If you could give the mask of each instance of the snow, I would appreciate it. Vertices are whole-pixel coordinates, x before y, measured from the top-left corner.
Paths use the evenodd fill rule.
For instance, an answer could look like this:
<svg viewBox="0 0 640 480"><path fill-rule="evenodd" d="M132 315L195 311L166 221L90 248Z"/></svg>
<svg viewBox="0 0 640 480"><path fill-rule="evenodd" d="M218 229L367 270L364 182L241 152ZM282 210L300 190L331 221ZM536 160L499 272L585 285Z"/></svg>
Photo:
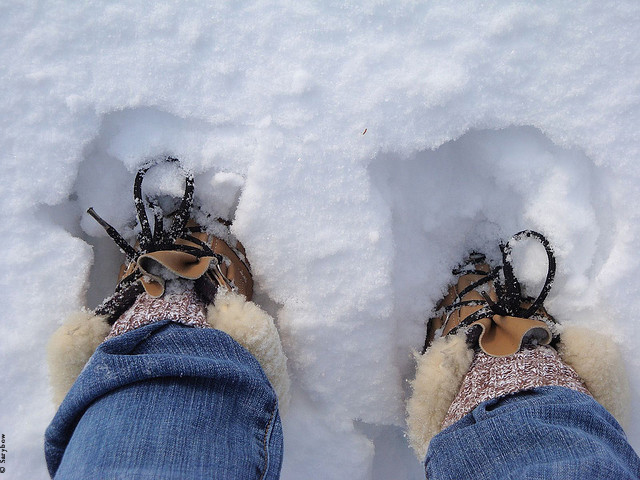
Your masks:
<svg viewBox="0 0 640 480"><path fill-rule="evenodd" d="M413 376L411 350L422 346L425 320L449 281L450 270L470 248L482 248L497 257L497 242L526 227L543 232L555 247L558 261L557 280L547 304L561 322L593 325L620 340L631 379L634 405L640 394L637 327L640 191L640 87L640 5L633 1L500 2L488 1L265 2L3 2L0 58L2 67L0 221L0 357L3 399L0 424L8 445L7 478L46 478L41 436L55 410L49 400L45 354L46 340L68 313L84 305L95 306L112 289L119 262L117 249L85 211L90 206L126 235L132 234L132 183L136 168L155 155L174 155L196 174L196 197L211 214L236 214L233 230L246 247L256 280L256 299L277 319L295 383L290 415L284 421L286 448L283 478L369 479L422 478L421 469L402 437L407 379ZM534 291L544 274L542 253L529 243L521 248L519 272ZM640 414L635 413L627 431L633 447L640 448Z"/></svg>

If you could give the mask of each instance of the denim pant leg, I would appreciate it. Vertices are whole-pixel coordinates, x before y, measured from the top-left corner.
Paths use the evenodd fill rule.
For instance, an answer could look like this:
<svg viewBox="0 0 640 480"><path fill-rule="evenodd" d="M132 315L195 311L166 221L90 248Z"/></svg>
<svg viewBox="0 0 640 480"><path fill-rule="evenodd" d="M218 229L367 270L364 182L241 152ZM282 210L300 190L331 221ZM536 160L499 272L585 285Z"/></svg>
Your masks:
<svg viewBox="0 0 640 480"><path fill-rule="evenodd" d="M61 405L45 434L45 455L51 476L60 479L214 479L223 478L246 479L278 479L282 460L283 440L276 395L256 359L229 336L221 331L188 327L175 323L163 321L134 330L104 342L96 351Z"/></svg>
<svg viewBox="0 0 640 480"><path fill-rule="evenodd" d="M567 479L584 480L614 478L618 480L640 478L640 460L627 441L624 432L612 416L590 396L563 387L542 387L484 402L462 419L441 432L433 438L426 456L425 468L428 480L455 479Z"/></svg>

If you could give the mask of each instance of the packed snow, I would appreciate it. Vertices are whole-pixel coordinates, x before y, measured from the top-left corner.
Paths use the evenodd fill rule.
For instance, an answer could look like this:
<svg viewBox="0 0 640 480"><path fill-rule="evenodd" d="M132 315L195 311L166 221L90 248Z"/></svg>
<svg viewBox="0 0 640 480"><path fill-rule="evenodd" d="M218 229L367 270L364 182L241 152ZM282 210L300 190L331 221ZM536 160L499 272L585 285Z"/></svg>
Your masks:
<svg viewBox="0 0 640 480"><path fill-rule="evenodd" d="M42 448L43 433L53 414L44 353L48 337L74 309L95 306L112 291L120 260L116 246L85 212L89 206L127 235L132 234L132 184L136 169L150 158L172 154L196 175L196 199L210 213L235 216L232 232L245 244L256 282L256 301L276 318L292 372L293 400L286 418L283 479L418 479L424 476L404 437L404 402L414 370L412 352L424 343L424 323L449 282L451 268L471 249L483 249L496 259L498 242L527 227L546 234L555 248L559 270L547 307L561 322L591 325L619 339L632 383L632 403L640 397L638 341L640 216L640 3L633 1L498 2L488 1L264 2L135 2L107 2L4 2L0 5L3 102L0 106L1 197L0 364L2 368L1 430L7 446L6 479L47 478ZM543 253L530 241L517 251L519 276L533 293L547 271ZM640 449L640 412L636 409L627 431L633 447ZM167 181L163 188L180 191L180 184Z"/></svg>

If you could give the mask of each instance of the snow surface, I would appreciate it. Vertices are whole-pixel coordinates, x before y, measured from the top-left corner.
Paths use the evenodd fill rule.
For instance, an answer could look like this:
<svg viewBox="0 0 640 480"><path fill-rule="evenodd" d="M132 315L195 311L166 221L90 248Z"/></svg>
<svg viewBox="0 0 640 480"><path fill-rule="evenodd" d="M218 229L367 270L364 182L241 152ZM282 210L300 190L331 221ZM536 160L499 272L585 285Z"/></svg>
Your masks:
<svg viewBox="0 0 640 480"><path fill-rule="evenodd" d="M8 446L6 479L47 478L42 451L42 434L53 414L44 357L47 339L68 313L84 305L94 306L112 289L119 261L116 247L84 212L90 205L116 227L131 234L131 185L136 168L152 156L171 154L197 175L196 194L208 211L223 214L235 211L234 232L245 245L255 274L257 300L277 318L294 381L292 406L286 419L284 478L363 479L422 478L421 468L403 439L405 382L414 375L410 353L423 343L424 321L448 283L450 270L471 247L496 253L497 242L526 227L544 232L556 248L559 275L547 304L559 321L594 325L620 340L631 377L634 405L639 401L640 383L637 335L640 186L640 4L635 1L567 1L513 2L481 1L269 2L257 0L248 2L55 2L1 2L0 58L3 99L1 110L0 306L1 430ZM539 250L524 247L518 272L534 289L545 272ZM640 412L636 409L628 433L633 446L640 448Z"/></svg>

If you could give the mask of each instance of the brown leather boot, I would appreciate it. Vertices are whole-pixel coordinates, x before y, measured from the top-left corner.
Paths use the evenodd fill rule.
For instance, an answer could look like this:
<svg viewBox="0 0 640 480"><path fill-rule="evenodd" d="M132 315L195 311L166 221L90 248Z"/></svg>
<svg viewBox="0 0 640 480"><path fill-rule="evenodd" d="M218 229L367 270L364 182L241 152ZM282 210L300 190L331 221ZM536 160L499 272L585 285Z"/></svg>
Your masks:
<svg viewBox="0 0 640 480"><path fill-rule="evenodd" d="M548 344L552 342L555 320L547 313L542 304L550 289L555 273L555 261L547 241L540 233L529 231L524 231L517 234L506 244L501 245L503 256L503 266L491 267L482 253L472 253L464 264L454 270L453 274L457 276L457 282L450 287L448 293L439 304L435 315L428 323L427 334L423 350L423 354L437 336L453 335L460 331L466 331L470 344L476 345L487 354L494 356L505 356L513 354L529 343ZM538 239L546 249L549 259L549 269L545 284L537 299L522 296L520 284L513 274L513 268L510 260L512 244L525 236Z"/></svg>
<svg viewBox="0 0 640 480"><path fill-rule="evenodd" d="M473 253L464 264L453 272L457 279L439 305L436 314L429 320L425 345L421 353L416 353L416 374L412 383L412 393L407 403L407 424L409 441L419 459L423 460L432 437L445 427L460 418L481 401L525 389L548 385L557 385L589 393L611 413L623 426L628 415L629 385L617 347L608 334L574 326L560 326L545 310L543 304L553 281L555 270L555 258L547 240L537 232L525 231L514 235L510 241L501 245L503 265L496 267L489 265L482 254ZM546 282L537 298L525 297L513 272L511 252L513 243L524 237L534 238L544 246L549 261Z"/></svg>
<svg viewBox="0 0 640 480"><path fill-rule="evenodd" d="M142 180L150 165L139 170L134 183L134 197L140 230L133 247L111 226L89 208L89 213L98 221L126 255L127 259L121 270L118 285L114 294L108 298L94 311L83 310L72 315L51 337L48 349L48 358L55 404L60 403L95 350L105 340L160 319L167 319L195 327L213 328L225 332L251 353L257 359L277 393L281 412L286 409L290 380L287 372L286 359L275 323L272 317L252 301L253 281L243 246L228 232L229 222L217 219L225 228L216 229L217 235L206 231L192 219L193 177L185 171L185 191L179 207L168 214L159 204L167 205L173 202L144 199L142 193ZM154 225L152 230L146 214L145 203L154 213Z"/></svg>
<svg viewBox="0 0 640 480"><path fill-rule="evenodd" d="M143 198L142 189L143 178L151 165L139 169L134 184L134 198L140 230L135 246L131 246L118 232L90 208L88 212L101 224L126 255L126 262L121 268L116 291L95 309L95 314L107 316L110 323L114 322L136 299L144 291L153 298L161 297L164 293L165 281L172 278L182 278L195 281L196 290L205 303L212 303L218 288L243 294L249 301L252 297L253 283L249 263L246 258L244 249L240 242L223 239L207 232L191 218L193 198L193 176L185 171L185 190L180 206L176 211L166 215L157 204ZM152 230L146 212L145 203L154 213L154 226ZM218 218L220 223L228 227L230 223ZM167 158L172 163L178 159ZM165 229L165 221L170 223ZM233 238L229 232L228 239Z"/></svg>

